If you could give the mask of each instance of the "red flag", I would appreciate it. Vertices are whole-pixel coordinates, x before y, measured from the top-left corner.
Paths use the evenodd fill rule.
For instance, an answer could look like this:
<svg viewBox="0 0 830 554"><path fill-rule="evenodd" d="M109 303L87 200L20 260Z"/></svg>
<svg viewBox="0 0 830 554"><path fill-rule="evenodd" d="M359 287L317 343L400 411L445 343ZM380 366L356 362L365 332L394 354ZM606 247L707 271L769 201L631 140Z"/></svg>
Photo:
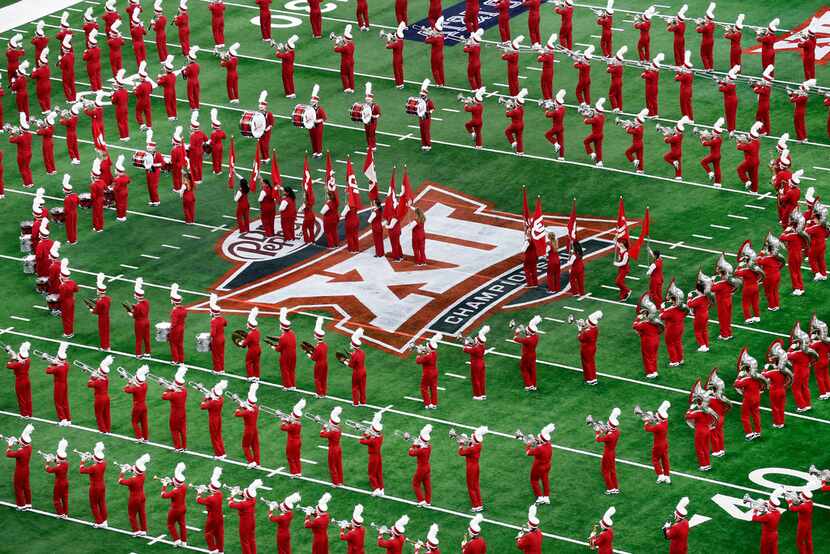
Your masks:
<svg viewBox="0 0 830 554"><path fill-rule="evenodd" d="M363 168L363 172L370 184L370 198L373 200L377 199L377 175L376 173L372 149L368 148L366 157ZM372 190L374 190L374 197L372 197Z"/></svg>
<svg viewBox="0 0 830 554"><path fill-rule="evenodd" d="M629 234L627 222L625 214L625 210L623 198L621 195L619 199L618 211L616 235L616 240L623 242L627 245L629 240Z"/></svg>
<svg viewBox="0 0 830 554"><path fill-rule="evenodd" d="M395 167L393 167L388 192L384 204L383 216L388 222L397 217L397 208L398 202L395 193L396 184L395 183Z"/></svg>
<svg viewBox="0 0 830 554"><path fill-rule="evenodd" d="M350 157L347 157L346 178L347 184L348 204L351 209L358 210L362 208L359 191L356 178L354 174L351 162Z"/></svg>
<svg viewBox="0 0 830 554"><path fill-rule="evenodd" d="M541 197L537 196L536 204L534 213L530 228L530 237L534 244L537 256L544 256L546 248L546 236L547 232L543 222L543 217Z"/></svg>
<svg viewBox="0 0 830 554"><path fill-rule="evenodd" d="M303 182L303 187L305 195L305 202L306 206L313 209L316 200L313 189L313 185L309 165L307 154L307 152L304 159Z"/></svg>
<svg viewBox="0 0 830 554"><path fill-rule="evenodd" d="M273 148L270 163L271 167L270 169L272 185L272 197L276 200L280 200L281 194L282 181L277 159L277 154L275 149Z"/></svg>
<svg viewBox="0 0 830 554"><path fill-rule="evenodd" d="M642 246L646 238L649 234L650 221L649 208L647 207L645 211L644 219L643 220L640 234L637 240L631 248L629 252L630 257L636 260L637 259Z"/></svg>
<svg viewBox="0 0 830 554"><path fill-rule="evenodd" d="M332 164L331 156L329 150L326 153L326 171L325 184L327 193L330 192L334 194L338 207L339 205L339 199L338 188L337 188L335 175Z"/></svg>
<svg viewBox="0 0 830 554"><path fill-rule="evenodd" d="M228 156L229 171L228 184L228 189L233 189L235 185L235 160L236 156L235 154L234 137L232 136L231 138L229 151Z"/></svg>
<svg viewBox="0 0 830 554"><path fill-rule="evenodd" d="M576 201L574 197L572 204L572 208L567 225L568 239L572 242L576 240Z"/></svg>
<svg viewBox="0 0 830 554"><path fill-rule="evenodd" d="M260 176L260 158L259 149L257 148L255 152L255 156L252 168L249 188L251 192L256 192L256 184Z"/></svg>
<svg viewBox="0 0 830 554"><path fill-rule="evenodd" d="M403 179L402 196L401 200L404 204L408 204L414 200L414 195L411 186L407 167L405 164L404 168Z"/></svg>

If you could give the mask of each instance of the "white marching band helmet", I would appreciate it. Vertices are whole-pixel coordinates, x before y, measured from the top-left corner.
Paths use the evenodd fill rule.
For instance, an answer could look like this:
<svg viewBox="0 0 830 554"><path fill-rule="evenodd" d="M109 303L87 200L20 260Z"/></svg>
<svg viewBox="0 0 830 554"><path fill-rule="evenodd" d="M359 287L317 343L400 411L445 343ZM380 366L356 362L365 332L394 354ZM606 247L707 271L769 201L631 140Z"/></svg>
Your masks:
<svg viewBox="0 0 830 554"><path fill-rule="evenodd" d="M335 406L330 413L329 421L334 425L338 425L341 421L342 407L340 406Z"/></svg>
<svg viewBox="0 0 830 554"><path fill-rule="evenodd" d="M221 477L223 472L223 468L219 467L214 467L209 484L209 486L215 490L221 489Z"/></svg>
<svg viewBox="0 0 830 554"><path fill-rule="evenodd" d="M555 96L555 101L559 104L564 104L565 98L567 93L565 89L560 89Z"/></svg>
<svg viewBox="0 0 830 554"><path fill-rule="evenodd" d="M328 511L328 505L332 497L330 493L326 492L321 496L316 505L316 509L318 513L322 514Z"/></svg>
<svg viewBox="0 0 830 554"><path fill-rule="evenodd" d="M67 459L68 455L67 449L68 447L68 442L66 438L61 438L58 443L56 450L56 457L63 460Z"/></svg>
<svg viewBox="0 0 830 554"><path fill-rule="evenodd" d="M537 508L536 504L529 506L528 513L528 524L531 528L535 528L539 526L540 522L537 516Z"/></svg>
<svg viewBox="0 0 830 554"><path fill-rule="evenodd" d="M105 274L103 273L98 273L97 277L96 278L96 289L99 291L105 291L107 290L107 286L105 280Z"/></svg>
<svg viewBox="0 0 830 554"><path fill-rule="evenodd" d="M687 509L689 502L689 497L682 497L678 502L675 508L675 514L680 518L685 518L688 513Z"/></svg>
<svg viewBox="0 0 830 554"><path fill-rule="evenodd" d="M114 361L114 357L111 355L107 355L100 363L98 368L100 372L106 375L110 373L110 367Z"/></svg>
<svg viewBox="0 0 830 554"><path fill-rule="evenodd" d="M105 460L105 446L103 442L97 442L93 449L93 455L95 460L99 462Z"/></svg>
<svg viewBox="0 0 830 554"><path fill-rule="evenodd" d="M364 508L362 504L356 504L353 510L352 520L357 526L363 523L363 515Z"/></svg>
<svg viewBox="0 0 830 554"><path fill-rule="evenodd" d="M27 424L21 433L20 437L20 441L25 444L31 444L32 442L31 434L35 429L32 424ZM101 442L97 444L102 444Z"/></svg>
<svg viewBox="0 0 830 554"><path fill-rule="evenodd" d="M587 320L589 324L596 326L601 319L605 316L601 310L598 310L593 312L588 316Z"/></svg>
<svg viewBox="0 0 830 554"><path fill-rule="evenodd" d="M209 300L209 309L212 314L217 314L221 313L221 309L218 303L218 295L215 293L211 293Z"/></svg>
<svg viewBox="0 0 830 554"><path fill-rule="evenodd" d="M485 435L489 432L489 427L485 426L480 426L473 431L472 436L473 440L478 443L482 443Z"/></svg>
<svg viewBox="0 0 830 554"><path fill-rule="evenodd" d="M306 405L306 400L301 398L293 407L292 410L291 415L298 419L302 418L304 409Z"/></svg>
<svg viewBox="0 0 830 554"><path fill-rule="evenodd" d="M132 468L138 473L144 473L147 467L147 463L151 460L151 455L146 453L145 453L140 456L136 460Z"/></svg>
<svg viewBox="0 0 830 554"><path fill-rule="evenodd" d="M137 277L135 281L134 288L134 295L137 296L141 297L143 296L145 292L143 286L143 278L141 277Z"/></svg>
<svg viewBox="0 0 830 554"><path fill-rule="evenodd" d="M56 357L60 360L66 361L67 357L67 352L69 344L66 342L61 342L58 347Z"/></svg>
<svg viewBox="0 0 830 554"><path fill-rule="evenodd" d="M542 428L539 435L544 441L549 442L551 438L551 434L555 431L556 427L554 423L549 423Z"/></svg>
<svg viewBox="0 0 830 554"><path fill-rule="evenodd" d="M379 433L382 432L383 428L382 420L383 412L378 410L373 416L371 423L371 429Z"/></svg>
<svg viewBox="0 0 830 554"><path fill-rule="evenodd" d="M282 329L288 329L291 327L291 323L288 317L288 309L284 306L280 308L279 315L279 323Z"/></svg>
<svg viewBox="0 0 830 554"><path fill-rule="evenodd" d="M433 428L431 424L426 424L419 433L418 438L425 443L427 443L430 441Z"/></svg>
<svg viewBox="0 0 830 554"><path fill-rule="evenodd" d="M179 292L179 287L178 283L172 283L170 290L170 299L174 302L179 302L183 299Z"/></svg>
<svg viewBox="0 0 830 554"><path fill-rule="evenodd" d="M185 381L185 377L188 370L186 365L180 363L174 377L174 382L180 385L184 385Z"/></svg>
<svg viewBox="0 0 830 554"><path fill-rule="evenodd" d="M223 379L216 383L211 389L211 393L215 398L219 398L223 396L224 392L227 388L228 384L227 380Z"/></svg>

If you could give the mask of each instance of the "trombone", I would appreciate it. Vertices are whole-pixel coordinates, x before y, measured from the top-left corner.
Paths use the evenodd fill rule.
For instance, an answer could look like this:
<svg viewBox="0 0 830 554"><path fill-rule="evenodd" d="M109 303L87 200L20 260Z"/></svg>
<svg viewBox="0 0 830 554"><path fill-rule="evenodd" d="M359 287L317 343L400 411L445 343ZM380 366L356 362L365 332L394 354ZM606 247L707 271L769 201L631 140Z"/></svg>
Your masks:
<svg viewBox="0 0 830 554"><path fill-rule="evenodd" d="M248 335L248 331L242 329L238 329L233 331L231 335L231 339L234 345L240 348L244 348L244 342Z"/></svg>
<svg viewBox="0 0 830 554"><path fill-rule="evenodd" d="M348 419L344 421L347 426L360 432L363 434L374 434L370 424L368 424Z"/></svg>
<svg viewBox="0 0 830 554"><path fill-rule="evenodd" d="M186 384L195 390L201 393L205 396L209 396L212 392L200 382L188 381Z"/></svg>
<svg viewBox="0 0 830 554"><path fill-rule="evenodd" d="M36 349L32 349L33 354L44 360L48 362L52 365L57 365L59 362L57 356L53 356L44 352L40 351Z"/></svg>

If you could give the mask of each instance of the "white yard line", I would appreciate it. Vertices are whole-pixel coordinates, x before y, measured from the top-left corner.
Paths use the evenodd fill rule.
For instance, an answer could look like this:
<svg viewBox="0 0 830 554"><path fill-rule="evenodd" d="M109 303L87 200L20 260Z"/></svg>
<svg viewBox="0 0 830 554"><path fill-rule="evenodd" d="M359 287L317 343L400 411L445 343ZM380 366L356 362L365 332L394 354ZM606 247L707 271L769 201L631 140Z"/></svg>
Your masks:
<svg viewBox="0 0 830 554"><path fill-rule="evenodd" d="M750 219L748 217L735 214L727 214L727 217L740 220L746 220Z"/></svg>
<svg viewBox="0 0 830 554"><path fill-rule="evenodd" d="M140 256L146 258L154 260L158 260L161 258L159 257L154 255L144 254L140 254Z"/></svg>
<svg viewBox="0 0 830 554"><path fill-rule="evenodd" d="M717 224L710 224L710 227L717 229L724 230L731 230L731 227L721 225Z"/></svg>
<svg viewBox="0 0 830 554"><path fill-rule="evenodd" d="M562 306L563 308L564 309L573 311L578 312L584 312L584 310L580 308L577 308L569 306Z"/></svg>
<svg viewBox="0 0 830 554"><path fill-rule="evenodd" d="M465 380L467 379L467 377L459 374L447 372L443 373L449 377Z"/></svg>
<svg viewBox="0 0 830 554"><path fill-rule="evenodd" d="M181 248L178 246L165 244L161 244L162 247L175 250L179 250Z"/></svg>
<svg viewBox="0 0 830 554"><path fill-rule="evenodd" d="M140 269L136 266L125 264L119 264L120 266L128 269L135 270Z"/></svg>
<svg viewBox="0 0 830 554"><path fill-rule="evenodd" d="M708 240L712 240L712 237L704 235L696 234L692 234L691 236L699 239Z"/></svg>
<svg viewBox="0 0 830 554"><path fill-rule="evenodd" d="M12 319L25 322L29 322L30 320L30 319L23 317L13 315L9 317Z"/></svg>
<svg viewBox="0 0 830 554"><path fill-rule="evenodd" d="M183 234L180 236L187 238L194 239L192 240L197 240L201 239L201 237L193 235L187 234Z"/></svg>

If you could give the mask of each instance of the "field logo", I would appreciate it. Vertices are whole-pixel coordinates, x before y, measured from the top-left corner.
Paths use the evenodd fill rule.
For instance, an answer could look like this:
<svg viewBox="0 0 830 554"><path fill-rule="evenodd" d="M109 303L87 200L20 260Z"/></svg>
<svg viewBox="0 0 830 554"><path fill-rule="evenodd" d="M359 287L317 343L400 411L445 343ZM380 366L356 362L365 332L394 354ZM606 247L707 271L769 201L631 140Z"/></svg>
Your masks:
<svg viewBox="0 0 830 554"><path fill-rule="evenodd" d="M774 44L775 51L798 51L798 39L795 35L804 30L812 23L814 31L816 35L816 48L815 55L817 63L824 64L830 61L830 7L822 7L822 8L795 28L780 37ZM760 45L746 50L746 53L753 54L760 54L761 50Z"/></svg>
<svg viewBox="0 0 830 554"><path fill-rule="evenodd" d="M268 312L284 305L297 310L326 310L338 320L336 327L345 332L359 325L366 327L366 339L391 352L402 353L410 340L427 332L462 333L491 313L511 302L519 306L532 305L556 299L543 288L527 289L521 264L526 227L522 215L496 211L477 199L432 183L425 183L413 201L425 213L427 234L426 251L430 263L419 267L412 261L411 236L414 221L404 220L401 239L406 258L400 263L385 257L375 257L370 231L366 222L369 210L363 212L359 253L348 253L345 248L327 249L318 244L302 245L286 244L277 236L264 240L257 234L252 238L233 233L226 236L217 250L235 266L216 285L223 308L246 311L255 305ZM579 218L579 237L588 259L612 251L615 221L608 219ZM533 235L551 232L562 238L566 235L567 217L543 213L533 225ZM539 269L544 275L547 260L540 258ZM567 254L561 250L560 258L565 266Z"/></svg>

